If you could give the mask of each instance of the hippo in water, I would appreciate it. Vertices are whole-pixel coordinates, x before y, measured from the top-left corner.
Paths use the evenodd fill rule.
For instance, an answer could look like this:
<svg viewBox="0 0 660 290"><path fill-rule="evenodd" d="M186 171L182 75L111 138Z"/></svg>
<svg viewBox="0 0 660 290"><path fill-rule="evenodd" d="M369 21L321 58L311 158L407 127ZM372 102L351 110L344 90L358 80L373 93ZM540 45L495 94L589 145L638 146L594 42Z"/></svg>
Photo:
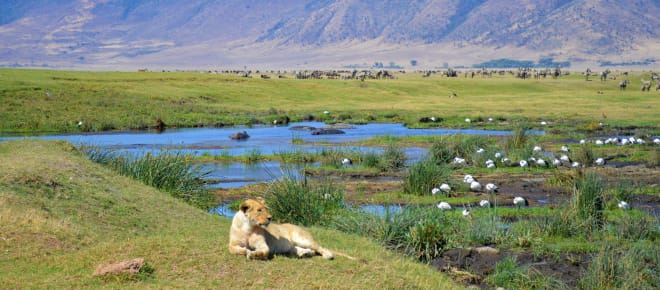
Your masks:
<svg viewBox="0 0 660 290"><path fill-rule="evenodd" d="M238 132L230 135L229 138L233 140L244 140L250 137L247 133L248 132L244 131L242 132Z"/></svg>
<svg viewBox="0 0 660 290"><path fill-rule="evenodd" d="M312 126L293 126L289 128L289 130L300 131L312 131L318 129Z"/></svg>
<svg viewBox="0 0 660 290"><path fill-rule="evenodd" d="M320 128L322 129L317 129L312 131L311 134L314 135L321 135L338 134L344 134L345 132L341 130L337 129L332 129Z"/></svg>

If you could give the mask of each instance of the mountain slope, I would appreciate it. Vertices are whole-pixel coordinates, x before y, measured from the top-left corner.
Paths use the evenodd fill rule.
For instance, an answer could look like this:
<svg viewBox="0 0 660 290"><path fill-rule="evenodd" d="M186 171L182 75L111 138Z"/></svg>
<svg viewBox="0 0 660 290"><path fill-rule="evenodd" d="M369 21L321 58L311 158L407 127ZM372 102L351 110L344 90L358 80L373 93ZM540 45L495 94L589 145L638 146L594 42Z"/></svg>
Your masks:
<svg viewBox="0 0 660 290"><path fill-rule="evenodd" d="M43 63L69 64L74 66L105 65L226 64L293 64L308 61L323 65L369 62L383 58L399 61L412 57L429 59L423 64L436 65L449 59L466 62L514 56L535 58L547 56L576 60L626 60L660 58L660 2L653 0L616 1L612 0L551 0L543 1L521 0L415 0L411 1L345 0L260 1L254 0L193 0L184 2L169 0L117 0L97 1L85 0L27 1L7 0L2 3L4 10L0 18L0 64L29 63L36 65Z"/></svg>

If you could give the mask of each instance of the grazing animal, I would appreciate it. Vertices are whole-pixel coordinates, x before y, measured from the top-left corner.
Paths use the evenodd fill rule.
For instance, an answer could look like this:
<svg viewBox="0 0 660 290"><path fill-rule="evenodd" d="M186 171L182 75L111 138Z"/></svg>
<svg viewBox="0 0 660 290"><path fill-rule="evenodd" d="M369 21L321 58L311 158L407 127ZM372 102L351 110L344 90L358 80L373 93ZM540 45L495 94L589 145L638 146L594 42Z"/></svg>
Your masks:
<svg viewBox="0 0 660 290"><path fill-rule="evenodd" d="M629 80L625 80L620 82L619 83L620 90L626 90L627 86L630 82Z"/></svg>
<svg viewBox="0 0 660 290"><path fill-rule="evenodd" d="M271 223L272 218L262 199L248 199L239 205L239 210L234 217L232 223L230 230L229 245L229 252L232 254L242 255L246 256L248 260L255 259L268 259L271 255L278 254L288 254L300 257L315 255L320 255L326 259L333 259L333 253L329 250L320 246L320 244L313 239L312 235L300 227L292 224L283 224ZM354 258L342 253L337 254L354 260Z"/></svg>
<svg viewBox="0 0 660 290"><path fill-rule="evenodd" d="M646 81L648 80L641 79L642 84L641 89L643 91L650 91L651 85L651 81Z"/></svg>
<svg viewBox="0 0 660 290"><path fill-rule="evenodd" d="M437 204L437 208L438 208L444 211L445 210L451 210L452 208L450 204L446 202L440 202Z"/></svg>
<svg viewBox="0 0 660 290"><path fill-rule="evenodd" d="M618 207L623 210L627 210L631 209L631 207L628 203L624 201L620 201L618 204Z"/></svg>
<svg viewBox="0 0 660 290"><path fill-rule="evenodd" d="M525 198L521 197L515 197L513 200L514 205L516 205L519 209L522 206L528 206L529 204L527 200Z"/></svg>

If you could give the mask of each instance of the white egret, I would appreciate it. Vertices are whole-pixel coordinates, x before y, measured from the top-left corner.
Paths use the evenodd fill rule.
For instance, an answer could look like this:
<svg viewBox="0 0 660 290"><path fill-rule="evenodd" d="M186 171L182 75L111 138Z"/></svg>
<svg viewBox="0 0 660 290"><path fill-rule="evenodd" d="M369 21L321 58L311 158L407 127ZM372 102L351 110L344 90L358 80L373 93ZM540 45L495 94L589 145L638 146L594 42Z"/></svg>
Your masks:
<svg viewBox="0 0 660 290"><path fill-rule="evenodd" d="M499 189L496 185L492 183L488 183L487 185L486 183L486 191L489 193L497 193Z"/></svg>
<svg viewBox="0 0 660 290"><path fill-rule="evenodd" d="M451 187L447 184L445 183L443 183L441 184L439 189L444 192L447 193L449 193L451 191Z"/></svg>
<svg viewBox="0 0 660 290"><path fill-rule="evenodd" d="M624 201L620 201L618 204L618 207L623 210L627 210L631 209L631 207L628 203Z"/></svg>
<svg viewBox="0 0 660 290"><path fill-rule="evenodd" d="M446 202L440 202L437 204L437 208L438 208L444 211L445 210L451 210L452 208L450 204Z"/></svg>
<svg viewBox="0 0 660 290"><path fill-rule="evenodd" d="M473 191L478 192L482 190L482 187L480 183L476 181L474 181L470 183L470 190Z"/></svg>
<svg viewBox="0 0 660 290"><path fill-rule="evenodd" d="M528 206L529 204L527 200L525 198L518 196L513 199L514 206L515 204L519 209L522 206Z"/></svg>
<svg viewBox="0 0 660 290"><path fill-rule="evenodd" d="M465 184L466 183L471 183L476 180L472 175L468 174L466 175L465 175L463 180Z"/></svg>
<svg viewBox="0 0 660 290"><path fill-rule="evenodd" d="M480 206L485 208L486 207L490 207L491 205L491 203L487 200L481 200L479 203Z"/></svg>
<svg viewBox="0 0 660 290"><path fill-rule="evenodd" d="M440 193L440 189L438 188L433 188L431 191L432 195L436 195L436 194Z"/></svg>

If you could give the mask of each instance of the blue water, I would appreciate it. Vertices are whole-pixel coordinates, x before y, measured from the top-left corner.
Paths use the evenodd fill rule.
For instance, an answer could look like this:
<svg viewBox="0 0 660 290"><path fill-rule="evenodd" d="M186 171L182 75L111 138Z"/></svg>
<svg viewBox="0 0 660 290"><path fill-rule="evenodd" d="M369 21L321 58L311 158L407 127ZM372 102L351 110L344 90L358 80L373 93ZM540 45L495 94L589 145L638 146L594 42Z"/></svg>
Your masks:
<svg viewBox="0 0 660 290"><path fill-rule="evenodd" d="M372 214L377 216L384 217L387 215L394 215L399 213L402 211L402 207L398 205L386 205L370 204L365 205L361 205L360 208L364 213ZM236 212L229 208L229 204L223 204L210 210L211 214L218 214L232 219Z"/></svg>
<svg viewBox="0 0 660 290"><path fill-rule="evenodd" d="M293 144L293 139L300 139L306 142L318 142L337 143L362 141L375 136L421 136L462 134L469 135L488 135L497 136L510 135L512 131L461 129L410 129L400 124L377 124L355 125L355 129L342 129L346 134L332 135L311 135L311 131L300 131L290 130L290 126L309 126L320 128L326 124L319 122L292 123L288 126L265 126L249 127L168 129L161 133L146 131L111 133L96 133L26 136L10 136L0 137L0 141L28 138L51 140L65 140L77 146L87 145L139 155L148 152L157 153L163 150L170 150L199 156L204 154L237 156L257 152L262 155L269 155L300 150L307 152L316 152L336 146L300 144ZM209 186L227 188L238 187L253 183L275 180L282 175L279 162L274 161L248 165L240 163L221 164L211 163L202 165L210 174L205 178L214 179L220 182ZM408 147L403 149L409 163L416 161L426 153L424 148ZM380 152L384 148L361 146L339 146L345 150L353 150L361 152ZM239 141L230 139L229 135L244 130L251 136L246 140Z"/></svg>

